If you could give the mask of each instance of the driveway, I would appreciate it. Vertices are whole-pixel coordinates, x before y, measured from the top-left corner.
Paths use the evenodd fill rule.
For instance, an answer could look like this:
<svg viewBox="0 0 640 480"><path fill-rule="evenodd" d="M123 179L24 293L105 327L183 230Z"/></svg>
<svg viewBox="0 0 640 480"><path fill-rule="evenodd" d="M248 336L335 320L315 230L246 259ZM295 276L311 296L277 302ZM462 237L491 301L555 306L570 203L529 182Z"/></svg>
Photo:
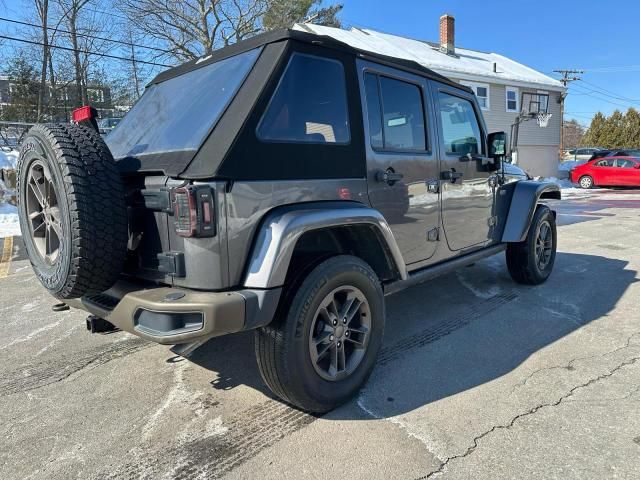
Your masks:
<svg viewBox="0 0 640 480"><path fill-rule="evenodd" d="M262 384L253 355L253 341L251 333L212 340L187 360L174 356L168 348L149 343L127 334L91 335L85 329L82 312L52 312L53 301L39 285L22 253L20 238L0 240L0 479L136 478L387 479L449 478L456 479L541 478L637 478L640 471L640 321L638 273L640 266L640 191L601 190L574 194L554 205L559 212L559 251L553 276L541 287L522 287L511 282L501 255L388 298L385 345L371 379L354 401L321 418L300 412L275 400Z"/></svg>

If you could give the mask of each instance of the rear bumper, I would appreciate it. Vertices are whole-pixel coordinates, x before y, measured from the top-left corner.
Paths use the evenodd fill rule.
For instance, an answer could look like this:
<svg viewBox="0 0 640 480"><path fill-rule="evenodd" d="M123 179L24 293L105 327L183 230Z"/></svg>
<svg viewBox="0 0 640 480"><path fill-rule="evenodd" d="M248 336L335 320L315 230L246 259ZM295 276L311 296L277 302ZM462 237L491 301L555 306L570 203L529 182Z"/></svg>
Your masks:
<svg viewBox="0 0 640 480"><path fill-rule="evenodd" d="M206 292L166 287L142 287L138 284L120 281L110 290L101 294L67 301L70 306L81 309L106 320L122 330L161 344L180 344L256 328L271 323L280 298L281 289L257 290L241 290L226 292Z"/></svg>

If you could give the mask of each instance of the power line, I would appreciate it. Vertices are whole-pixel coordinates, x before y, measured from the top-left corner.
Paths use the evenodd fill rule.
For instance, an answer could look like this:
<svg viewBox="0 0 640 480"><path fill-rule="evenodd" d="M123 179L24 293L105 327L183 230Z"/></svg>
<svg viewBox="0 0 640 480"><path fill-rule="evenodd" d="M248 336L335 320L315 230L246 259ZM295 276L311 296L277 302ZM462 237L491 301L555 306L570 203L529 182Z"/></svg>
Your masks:
<svg viewBox="0 0 640 480"><path fill-rule="evenodd" d="M79 49L55 45L48 45L49 48L59 49L61 50L82 53L88 55L93 55L102 57L130 62L134 61L130 58L122 57L108 54ZM4 39L24 43L41 46L45 46L44 43L36 41L17 38L4 35L0 35L0 39ZM136 63L139 63L167 68L172 68L172 66L143 60L135 60Z"/></svg>
<svg viewBox="0 0 640 480"><path fill-rule="evenodd" d="M614 98L625 101L634 102L640 102L640 99L634 99L627 97L622 96L610 90L608 90L593 83L585 80L581 80L592 87L602 91L602 92L606 92L609 93L612 98Z"/></svg>
<svg viewBox="0 0 640 480"><path fill-rule="evenodd" d="M173 52L155 47L146 46L129 42L121 41L84 33L76 33L77 36L101 40L124 45L129 46L157 51L164 53L170 54ZM40 25L8 18L0 17L0 21L38 28L42 29L42 26ZM59 32L67 34L73 34L70 31L47 26L47 30Z"/></svg>

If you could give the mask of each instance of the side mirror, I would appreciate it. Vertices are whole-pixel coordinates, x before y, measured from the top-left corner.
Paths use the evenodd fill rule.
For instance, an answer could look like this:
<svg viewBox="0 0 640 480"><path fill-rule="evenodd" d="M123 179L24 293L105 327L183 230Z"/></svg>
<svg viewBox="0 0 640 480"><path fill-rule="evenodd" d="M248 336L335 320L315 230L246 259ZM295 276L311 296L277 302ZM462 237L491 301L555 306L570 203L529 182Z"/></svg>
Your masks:
<svg viewBox="0 0 640 480"><path fill-rule="evenodd" d="M489 152L488 156L491 158L497 159L505 156L506 152L506 132L495 132L488 135L488 142Z"/></svg>

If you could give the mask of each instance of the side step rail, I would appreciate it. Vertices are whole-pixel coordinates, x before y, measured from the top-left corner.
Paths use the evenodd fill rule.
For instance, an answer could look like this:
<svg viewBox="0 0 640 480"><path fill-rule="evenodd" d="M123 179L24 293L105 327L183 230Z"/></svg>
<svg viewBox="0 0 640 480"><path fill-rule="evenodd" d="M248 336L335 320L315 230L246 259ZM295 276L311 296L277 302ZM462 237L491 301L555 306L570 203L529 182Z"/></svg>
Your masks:
<svg viewBox="0 0 640 480"><path fill-rule="evenodd" d="M406 280L399 280L388 284L384 286L384 295L390 295L404 289L433 279L439 276L449 273L458 269L499 253L507 249L507 244L499 244L464 255L455 258L447 261L412 272Z"/></svg>

